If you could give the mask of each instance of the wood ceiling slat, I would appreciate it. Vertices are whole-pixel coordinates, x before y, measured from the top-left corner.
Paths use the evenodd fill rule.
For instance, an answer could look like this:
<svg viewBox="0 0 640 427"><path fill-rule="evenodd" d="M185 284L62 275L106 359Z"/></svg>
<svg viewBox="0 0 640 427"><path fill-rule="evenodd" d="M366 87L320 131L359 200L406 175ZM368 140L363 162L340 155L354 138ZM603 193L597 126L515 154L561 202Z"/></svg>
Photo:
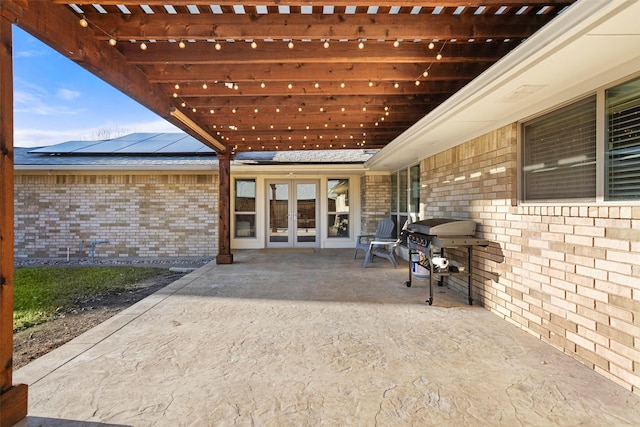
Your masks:
<svg viewBox="0 0 640 427"><path fill-rule="evenodd" d="M392 6L396 5L410 7L416 6L433 7L441 6L448 7L466 6L471 7L476 7L480 4L485 5L503 6L504 5L515 5L519 6L523 4L534 5L547 5L551 6L566 5L571 3L570 1L548 0L530 0L526 1L498 0L471 1L467 0L387 0L383 1L363 0L332 0L325 3L335 6L362 6L367 7L376 3L380 3L386 6ZM309 5L309 0L270 0L251 2L247 2L236 0L145 0L141 1L123 0L52 0L53 3L62 4L70 4L85 5L89 4L114 5L122 4L129 5L143 4L161 6L168 4L175 6L199 5L208 6L212 4L217 5L227 5L232 6L237 4L250 5L257 5L276 6L280 5L299 6Z"/></svg>
<svg viewBox="0 0 640 427"><path fill-rule="evenodd" d="M364 106L375 111L376 108L382 111L385 106L424 104L440 104L443 100L442 96L431 95L409 96L400 95L383 97L361 95L361 96L301 96L292 96L234 97L223 97L225 96L184 98L192 100L191 105L198 107L206 106L227 107L249 107L253 108L280 107L284 109L289 105L295 106L302 105L315 108L320 105L329 111L338 111L343 106L350 112L360 112Z"/></svg>
<svg viewBox="0 0 640 427"><path fill-rule="evenodd" d="M177 39L216 40L233 39L241 40L252 39L264 40L270 38L278 40L289 39L344 39L357 40L362 38L392 40L436 39L499 38L527 38L550 19L544 15L524 15L508 17L497 15L466 15L453 17L441 15L290 15L238 15L232 14L212 15L196 15L180 14L176 15L144 14L102 14L86 12L86 16L104 31L95 33L101 38L106 33L120 39L149 39L160 40Z"/></svg>
<svg viewBox="0 0 640 427"><path fill-rule="evenodd" d="M291 63L353 63L357 62L370 63L421 63L427 65L436 61L435 57L438 52L442 52L443 58L439 63L495 62L511 50L516 43L482 43L449 44L430 51L425 43L406 42L395 48L390 43L370 42L362 50L347 43L337 43L325 50L320 42L301 42L293 50L288 48L285 43L259 43L257 48L252 49L250 43L238 42L231 44L224 43L221 50L216 50L213 43L204 42L188 44L187 48L181 49L176 42L160 48L151 48L141 52L138 44L124 42L117 45L118 50L126 56L128 62L135 64L244 64Z"/></svg>
<svg viewBox="0 0 640 427"><path fill-rule="evenodd" d="M390 82L412 82L422 74L425 68L423 64L332 64L328 65L312 64L270 64L260 69L252 65L242 65L238 66L228 65L215 66L211 65L191 65L185 66L175 65L139 66L148 77L150 82L159 83L223 81L239 83L248 81L254 82L275 80L285 82L311 82L316 80L359 81L371 79L375 82L385 81ZM446 80L459 79L468 80L474 78L484 68L477 66L473 69L456 64L448 64L444 63L432 68L429 74L429 80Z"/></svg>

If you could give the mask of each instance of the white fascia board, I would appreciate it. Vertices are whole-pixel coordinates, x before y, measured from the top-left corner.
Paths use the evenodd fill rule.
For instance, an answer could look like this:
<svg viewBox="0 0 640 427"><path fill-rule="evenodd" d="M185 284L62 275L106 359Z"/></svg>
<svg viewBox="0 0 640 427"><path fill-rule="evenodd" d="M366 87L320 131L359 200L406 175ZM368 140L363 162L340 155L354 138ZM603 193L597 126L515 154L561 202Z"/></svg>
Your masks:
<svg viewBox="0 0 640 427"><path fill-rule="evenodd" d="M324 164L302 165L256 165L234 164L232 161L231 169L232 173L240 173L258 175L268 175L293 173L311 175L325 175L338 173L343 174L347 173L363 175L366 170L363 164Z"/></svg>
<svg viewBox="0 0 640 427"><path fill-rule="evenodd" d="M526 103L519 103L498 105L494 102L517 89L519 78L536 69L542 69L548 61L559 58L571 68L571 48L579 45L578 41L593 42L587 33L593 29L624 13L625 9L638 7L638 3L622 0L591 0L576 2L535 34L399 136L365 163L366 168L394 170L447 149L522 118L531 108L534 98L528 98ZM548 78L556 79L561 75L572 78L576 70L566 71L559 67ZM544 84L545 78L534 79L556 96L559 89ZM594 55L603 55L603 51L588 49L590 56L585 56L585 62L593 61ZM613 67L611 63L601 57L599 61ZM586 69L583 74L587 75L593 71ZM521 78L522 84L528 80Z"/></svg>

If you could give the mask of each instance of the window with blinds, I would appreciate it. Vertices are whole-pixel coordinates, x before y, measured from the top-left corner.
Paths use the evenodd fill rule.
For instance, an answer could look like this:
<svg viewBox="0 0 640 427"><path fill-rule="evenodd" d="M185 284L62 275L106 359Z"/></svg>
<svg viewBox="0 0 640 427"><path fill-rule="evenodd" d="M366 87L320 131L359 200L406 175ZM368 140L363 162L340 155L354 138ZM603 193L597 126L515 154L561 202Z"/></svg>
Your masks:
<svg viewBox="0 0 640 427"><path fill-rule="evenodd" d="M523 195L525 201L568 199L594 200L596 196L596 96L581 101L523 124L523 167Z"/></svg>
<svg viewBox="0 0 640 427"><path fill-rule="evenodd" d="M607 200L640 200L640 78L633 80L609 89L605 92L606 102L606 138L605 145L606 173L605 196Z"/></svg>

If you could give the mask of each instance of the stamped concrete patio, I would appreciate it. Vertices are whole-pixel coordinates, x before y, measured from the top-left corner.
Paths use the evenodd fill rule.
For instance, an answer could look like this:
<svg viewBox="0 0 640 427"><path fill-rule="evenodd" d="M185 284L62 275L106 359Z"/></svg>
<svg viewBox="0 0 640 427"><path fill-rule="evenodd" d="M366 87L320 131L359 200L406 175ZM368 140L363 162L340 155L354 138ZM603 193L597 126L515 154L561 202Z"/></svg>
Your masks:
<svg viewBox="0 0 640 427"><path fill-rule="evenodd" d="M29 417L18 426L364 426L575 426L613 426L638 425L640 418L640 398L478 306L467 306L466 296L438 287L433 306L424 304L428 292L424 281L415 281L411 289L403 285L408 275L406 262L396 271L384 259L363 270L362 259L352 260L352 250L317 250L313 252L236 251L234 265L207 264L62 347L15 372L14 383L29 383Z"/></svg>

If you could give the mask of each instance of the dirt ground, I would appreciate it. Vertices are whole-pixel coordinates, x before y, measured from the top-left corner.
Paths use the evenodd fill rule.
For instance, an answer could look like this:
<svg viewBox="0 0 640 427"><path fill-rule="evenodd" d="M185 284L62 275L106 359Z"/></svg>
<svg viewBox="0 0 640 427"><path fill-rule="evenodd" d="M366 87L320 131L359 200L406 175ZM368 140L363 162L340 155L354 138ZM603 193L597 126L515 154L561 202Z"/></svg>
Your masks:
<svg viewBox="0 0 640 427"><path fill-rule="evenodd" d="M136 287L121 293L98 297L83 302L69 311L58 313L54 319L45 323L14 333L14 347L13 370L17 369L60 346L140 300L184 276L187 272L173 272L168 267L158 275L138 283Z"/></svg>

